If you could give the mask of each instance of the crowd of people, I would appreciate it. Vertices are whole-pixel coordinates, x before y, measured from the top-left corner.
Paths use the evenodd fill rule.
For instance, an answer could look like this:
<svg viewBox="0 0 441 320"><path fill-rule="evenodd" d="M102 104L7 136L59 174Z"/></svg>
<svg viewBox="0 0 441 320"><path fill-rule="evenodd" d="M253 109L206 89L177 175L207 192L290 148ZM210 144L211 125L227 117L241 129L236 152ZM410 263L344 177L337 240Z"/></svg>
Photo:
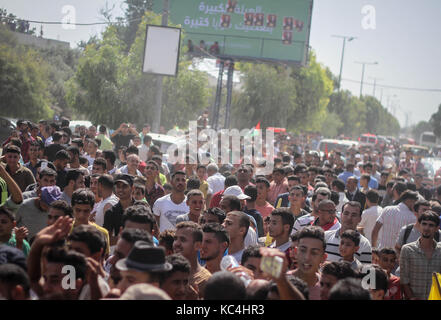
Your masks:
<svg viewBox="0 0 441 320"><path fill-rule="evenodd" d="M441 212L441 176L429 181L418 157L396 145L387 146L387 151L352 147L347 150L334 150L323 155L310 150L317 136L276 135L276 155L272 172L265 176L256 174L258 163L242 158L240 163L221 163L220 157L205 165L187 156L185 161L168 162L161 152L161 146L154 143L147 123L139 133L134 126L124 123L109 136L106 126L69 128L69 120L64 118L58 123L18 121L16 132L3 142L0 169L0 299L61 299L84 300L112 299L231 300L358 300L424 300L428 298L432 283L432 272L441 272L440 216Z"/></svg>

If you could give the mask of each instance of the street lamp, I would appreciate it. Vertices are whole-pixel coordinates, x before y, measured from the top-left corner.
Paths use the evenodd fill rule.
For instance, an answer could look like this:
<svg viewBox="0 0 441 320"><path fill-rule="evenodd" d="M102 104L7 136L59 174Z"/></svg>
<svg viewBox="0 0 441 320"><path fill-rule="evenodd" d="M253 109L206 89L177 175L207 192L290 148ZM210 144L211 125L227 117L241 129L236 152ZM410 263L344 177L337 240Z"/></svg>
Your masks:
<svg viewBox="0 0 441 320"><path fill-rule="evenodd" d="M358 62L356 61L355 63L361 64L363 65L362 70L361 86L360 89L360 99L362 96L363 83L364 79L365 65L378 65L378 62L368 63L370 62Z"/></svg>
<svg viewBox="0 0 441 320"><path fill-rule="evenodd" d="M341 85L341 81L343 66L344 55L346 40L349 42L357 38L355 37L346 36L336 35L332 35L332 37L341 38L343 39L343 46L341 60L340 71L338 85L338 91L340 91Z"/></svg>

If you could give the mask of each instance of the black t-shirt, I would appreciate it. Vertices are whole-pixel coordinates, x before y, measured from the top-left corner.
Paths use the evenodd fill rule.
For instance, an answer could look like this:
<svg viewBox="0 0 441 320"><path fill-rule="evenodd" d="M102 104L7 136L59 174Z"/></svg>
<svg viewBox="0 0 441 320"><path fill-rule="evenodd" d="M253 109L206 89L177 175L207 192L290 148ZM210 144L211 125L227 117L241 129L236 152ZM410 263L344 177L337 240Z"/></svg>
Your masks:
<svg viewBox="0 0 441 320"><path fill-rule="evenodd" d="M62 171L57 171L56 185L62 190L63 190L67 183L66 182L67 171L65 170L60 170Z"/></svg>
<svg viewBox="0 0 441 320"><path fill-rule="evenodd" d="M123 218L124 210L122 206L120 201L115 205L113 206L105 212L104 218L104 222L103 227L109 232L109 236L115 235L116 237L119 233L120 229L120 227L123 227ZM132 198L132 203L133 205L134 201Z"/></svg>
<svg viewBox="0 0 441 320"><path fill-rule="evenodd" d="M258 237L262 237L265 236L263 228L263 219L260 212L255 209L245 209L244 212L254 218L257 224Z"/></svg>
<svg viewBox="0 0 441 320"><path fill-rule="evenodd" d="M110 139L114 142L115 146L115 150L116 150L121 146L123 146L128 147L130 143L130 140L134 138L136 136L132 134L125 135L125 136L120 133L119 133Z"/></svg>
<svg viewBox="0 0 441 320"><path fill-rule="evenodd" d="M44 154L50 162L54 162L55 160L56 153L61 150L65 150L67 148L63 145L59 144L50 144L49 146L45 147Z"/></svg>

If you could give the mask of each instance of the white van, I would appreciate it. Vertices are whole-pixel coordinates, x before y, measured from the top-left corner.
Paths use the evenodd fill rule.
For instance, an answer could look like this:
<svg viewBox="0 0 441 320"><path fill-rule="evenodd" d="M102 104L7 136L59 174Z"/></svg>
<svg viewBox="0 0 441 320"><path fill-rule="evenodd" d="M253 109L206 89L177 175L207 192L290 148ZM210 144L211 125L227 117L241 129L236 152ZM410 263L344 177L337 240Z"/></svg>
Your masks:
<svg viewBox="0 0 441 320"><path fill-rule="evenodd" d="M319 150L320 156L323 156L327 147L327 151L330 152L333 150L342 152L343 157L344 156L347 150L352 147L357 148L358 148L359 144L359 141L349 140L325 139L324 139L319 142L317 149L318 152Z"/></svg>

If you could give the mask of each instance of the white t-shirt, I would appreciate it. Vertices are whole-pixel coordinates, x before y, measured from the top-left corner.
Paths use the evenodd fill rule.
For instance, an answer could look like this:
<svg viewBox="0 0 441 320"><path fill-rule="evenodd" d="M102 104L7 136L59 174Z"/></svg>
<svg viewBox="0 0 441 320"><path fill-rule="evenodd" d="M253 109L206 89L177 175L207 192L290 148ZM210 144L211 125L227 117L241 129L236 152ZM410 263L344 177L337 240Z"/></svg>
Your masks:
<svg viewBox="0 0 441 320"><path fill-rule="evenodd" d="M171 199L171 193L156 200L153 207L153 215L160 217L159 225L160 232L169 229L175 230L177 216L184 214L189 212L189 208L186 203L186 196L180 204L175 204Z"/></svg>
<svg viewBox="0 0 441 320"><path fill-rule="evenodd" d="M358 226L363 227L363 231L364 235L369 241L371 244L372 240L372 231L375 225L378 218L381 214L383 209L379 206L373 206L363 211L361 218L361 221ZM379 233L379 238L377 239L377 243L379 243L380 239L380 235Z"/></svg>
<svg viewBox="0 0 441 320"><path fill-rule="evenodd" d="M104 218L105 212L103 211L105 206L109 203L113 206L114 205L116 205L119 201L118 197L115 196L117 195L112 194L112 195L103 200L96 204L95 211L96 212L95 219L95 223L100 226L102 227L104 223Z"/></svg>
<svg viewBox="0 0 441 320"><path fill-rule="evenodd" d="M252 245L257 245L258 243L257 235L254 229L250 227L249 228L247 234L244 240L244 244L245 248L247 248Z"/></svg>

